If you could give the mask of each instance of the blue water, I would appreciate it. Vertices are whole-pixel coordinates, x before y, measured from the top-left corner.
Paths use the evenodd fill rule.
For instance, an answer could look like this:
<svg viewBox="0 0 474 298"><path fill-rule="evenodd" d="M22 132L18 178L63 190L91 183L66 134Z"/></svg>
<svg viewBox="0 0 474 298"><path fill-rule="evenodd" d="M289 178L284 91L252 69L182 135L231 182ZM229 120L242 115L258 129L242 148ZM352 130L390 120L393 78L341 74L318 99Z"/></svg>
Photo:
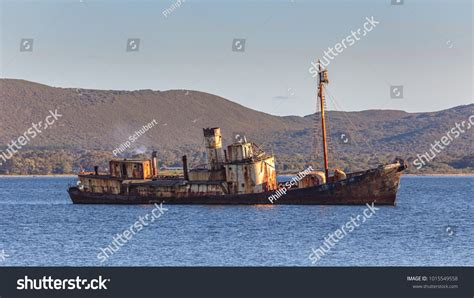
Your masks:
<svg viewBox="0 0 474 298"><path fill-rule="evenodd" d="M364 210L363 206L206 206L171 205L160 218L138 232L103 264L96 258L101 249L110 244L114 235L123 231L154 208L149 205L121 206L111 205L72 205L66 192L67 185L74 182L74 177L2 177L0 181L0 250L8 255L4 260L0 259L0 266L101 266L199 266L220 265L241 266L312 266L308 258L312 248L317 248L324 242L323 238ZM474 238L473 207L474 177L403 177L396 207L383 207L358 228L334 245L330 251L317 262L315 266L474 266Z"/></svg>

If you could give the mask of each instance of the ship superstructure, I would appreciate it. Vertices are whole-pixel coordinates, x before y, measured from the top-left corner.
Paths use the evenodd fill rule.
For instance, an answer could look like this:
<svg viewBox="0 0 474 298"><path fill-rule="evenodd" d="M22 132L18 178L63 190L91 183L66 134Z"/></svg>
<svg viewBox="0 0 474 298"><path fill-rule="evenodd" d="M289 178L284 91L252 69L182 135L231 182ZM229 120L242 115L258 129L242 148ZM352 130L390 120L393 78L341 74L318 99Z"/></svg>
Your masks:
<svg viewBox="0 0 474 298"><path fill-rule="evenodd" d="M161 176L158 166L158 152L153 152L149 160L115 159L110 161L108 174L101 174L96 166L93 173L82 173L78 175L79 179L77 187L71 187L68 191L73 202L87 204L92 203L141 204L167 202L173 204L363 204L370 203L394 205L401 175L407 164L401 160L364 171L352 173L345 173L339 169L334 169L332 176L329 169L325 116L324 89L329 80L327 71L320 68L317 97L320 105L324 164L324 171L305 171L305 175L295 183L281 185L277 182L276 161L274 154L268 154L253 142L249 142L245 137L240 138L223 149L221 130L217 127L203 129L204 142L207 155L207 163L205 167L188 168L187 156L182 157L182 175L174 176Z"/></svg>

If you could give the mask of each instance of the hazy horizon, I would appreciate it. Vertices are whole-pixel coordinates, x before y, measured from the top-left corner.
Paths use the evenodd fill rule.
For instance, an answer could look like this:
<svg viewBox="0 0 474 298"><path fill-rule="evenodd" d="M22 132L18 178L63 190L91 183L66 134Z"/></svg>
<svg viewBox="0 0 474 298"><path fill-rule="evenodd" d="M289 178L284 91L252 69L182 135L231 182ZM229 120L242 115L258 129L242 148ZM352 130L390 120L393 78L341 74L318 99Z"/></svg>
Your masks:
<svg viewBox="0 0 474 298"><path fill-rule="evenodd" d="M165 90L149 89L94 89L78 87L58 86L53 86L40 82L14 78L0 78L0 83L2 79L3 80L19 80L37 84L44 85L54 88L75 89L93 90L104 91L118 91L135 92L149 90L158 92L179 91L185 90L187 91L208 93L222 98L251 109L253 109L241 103L232 100L221 95L217 94L210 93L202 90L180 89L169 89ZM456 105L442 109L438 110L433 110L412 112L396 109L378 109L372 108L361 110L355 110L347 111L328 109L325 111L336 112L354 112L377 111L400 111L405 112L410 114L423 113L437 112L454 108L464 106L474 105L474 103L465 103L467 104ZM289 116L294 116L303 117L308 116L314 113L314 111L311 113L303 115L296 115L292 114L284 115L278 115L270 113L265 111L255 110L257 111L269 114L271 115L284 117Z"/></svg>
<svg viewBox="0 0 474 298"><path fill-rule="evenodd" d="M177 0L168 1L54 0L23 0L17 1L1 0L0 60L0 77L26 80L56 87L110 90L195 90L217 95L252 109L275 115L308 115L315 111L316 81L309 72L312 62L324 58L329 47L333 48L372 17L380 23L352 45L346 47L329 63L328 109L342 111L385 110L400 110L413 113L435 111L472 103L473 69L472 2L468 0L409 0L405 0L403 5L391 5L391 0L367 0L356 3L347 0L331 1L324 0L314 1L299 0L277 1L219 1L186 0L177 6ZM394 97L391 90L400 86L404 89ZM131 49L128 44L131 40L134 44Z"/></svg>

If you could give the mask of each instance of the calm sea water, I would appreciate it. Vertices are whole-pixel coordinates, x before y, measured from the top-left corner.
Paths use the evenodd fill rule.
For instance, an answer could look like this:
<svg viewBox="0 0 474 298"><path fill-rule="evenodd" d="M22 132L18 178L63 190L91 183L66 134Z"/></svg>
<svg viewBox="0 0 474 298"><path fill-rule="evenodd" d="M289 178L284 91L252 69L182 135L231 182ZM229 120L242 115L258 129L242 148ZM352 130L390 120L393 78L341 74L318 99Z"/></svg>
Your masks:
<svg viewBox="0 0 474 298"><path fill-rule="evenodd" d="M253 266L311 266L308 258L312 248L320 247L325 236L347 222L351 215L363 214L364 206L201 206L171 205L161 217L138 233L104 263L109 266L204 266L208 265ZM321 266L474 266L474 234L473 209L474 177L403 177L396 207L382 207L369 219L358 228L337 243L316 265ZM66 192L67 185L74 182L75 178L53 177L0 177L0 250L8 255L3 262L0 258L0 266L102 266L97 256L101 249L110 244L114 235L123 231L153 209L153 206L73 205Z"/></svg>

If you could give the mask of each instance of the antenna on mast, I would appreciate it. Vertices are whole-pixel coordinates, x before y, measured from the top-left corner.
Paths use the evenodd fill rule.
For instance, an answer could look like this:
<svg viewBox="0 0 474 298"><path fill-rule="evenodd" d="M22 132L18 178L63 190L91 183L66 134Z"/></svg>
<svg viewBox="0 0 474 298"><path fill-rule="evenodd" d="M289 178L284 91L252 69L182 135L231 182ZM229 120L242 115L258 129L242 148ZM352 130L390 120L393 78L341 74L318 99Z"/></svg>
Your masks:
<svg viewBox="0 0 474 298"><path fill-rule="evenodd" d="M325 114L325 108L324 85L329 83L328 78L328 73L326 69L323 70L321 66L320 60L318 60L319 83L318 94L318 98L320 99L321 119L322 132L323 146L324 162L325 172L326 184L328 181L329 175L328 158L327 137L326 133Z"/></svg>

